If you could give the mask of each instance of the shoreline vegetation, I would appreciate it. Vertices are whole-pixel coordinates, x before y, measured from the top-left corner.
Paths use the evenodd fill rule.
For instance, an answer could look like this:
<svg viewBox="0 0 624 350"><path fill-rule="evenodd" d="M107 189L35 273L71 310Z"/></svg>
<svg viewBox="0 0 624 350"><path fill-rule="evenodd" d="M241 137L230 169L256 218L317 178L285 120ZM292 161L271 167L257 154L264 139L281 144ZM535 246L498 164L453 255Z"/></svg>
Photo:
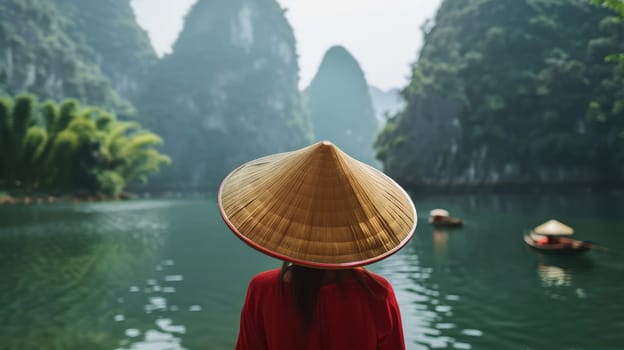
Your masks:
<svg viewBox="0 0 624 350"><path fill-rule="evenodd" d="M38 205L60 203L82 203L111 202L155 199L182 199L205 198L210 194L216 193L216 189L206 189L202 190L175 190L157 191L123 192L115 196L111 196L102 194L74 193L57 193L53 194L47 193L35 193L31 192L25 193L11 193L0 190L0 206L7 205Z"/></svg>
<svg viewBox="0 0 624 350"><path fill-rule="evenodd" d="M163 143L161 137L145 129L137 122L118 120L116 116L96 107L82 106L75 99L68 99L58 104L52 101L39 104L35 95L21 94L12 99L0 96L0 183L5 191L13 191L19 193L78 193L80 197L104 196L112 198L123 196L125 185L133 183L147 183L148 177L159 171L161 166L170 164L170 158L158 152L155 148Z"/></svg>
<svg viewBox="0 0 624 350"><path fill-rule="evenodd" d="M41 193L33 194L12 195L5 192L0 192L0 205L11 205L22 204L26 205L35 204L44 204L64 202L64 203L71 202L93 202L119 200L124 200L137 199L136 195L129 193L121 193L115 196L109 196L101 194L62 194L54 195Z"/></svg>
<svg viewBox="0 0 624 350"><path fill-rule="evenodd" d="M551 194L568 194L591 193L624 193L624 182L620 181L606 181L602 182L590 181L586 182L578 181L576 182L544 183L516 183L512 182L496 183L477 182L473 183L451 183L429 184L415 184L404 186L406 190L421 194L441 195L488 194L534 194L538 193Z"/></svg>
<svg viewBox="0 0 624 350"><path fill-rule="evenodd" d="M551 195L565 194L600 193L624 194L624 182L618 181L604 181L599 182L527 183L450 183L402 185L406 191L424 195L477 195L481 194L504 195L535 194L540 193ZM0 205L14 205L21 204L26 205L55 203L120 201L156 198L177 198L202 197L211 193L216 193L218 189L210 186L202 187L151 187L119 193L113 196L100 193L52 193L23 191L15 193L0 190Z"/></svg>

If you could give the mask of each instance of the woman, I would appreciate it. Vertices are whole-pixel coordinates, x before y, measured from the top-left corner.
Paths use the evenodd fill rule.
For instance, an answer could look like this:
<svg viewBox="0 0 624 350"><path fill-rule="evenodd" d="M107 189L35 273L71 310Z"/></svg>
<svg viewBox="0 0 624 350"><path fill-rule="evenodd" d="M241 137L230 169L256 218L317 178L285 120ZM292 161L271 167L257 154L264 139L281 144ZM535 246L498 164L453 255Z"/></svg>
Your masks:
<svg viewBox="0 0 624 350"><path fill-rule="evenodd" d="M391 285L382 277L364 270L362 266L384 259L402 248L413 235L417 218L413 203L403 189L381 172L350 157L328 141L324 141L296 151L272 155L243 164L224 179L219 192L219 207L224 221L239 238L257 250L284 261L283 268L257 274L250 282L242 311L237 349L405 349L400 313Z"/></svg>

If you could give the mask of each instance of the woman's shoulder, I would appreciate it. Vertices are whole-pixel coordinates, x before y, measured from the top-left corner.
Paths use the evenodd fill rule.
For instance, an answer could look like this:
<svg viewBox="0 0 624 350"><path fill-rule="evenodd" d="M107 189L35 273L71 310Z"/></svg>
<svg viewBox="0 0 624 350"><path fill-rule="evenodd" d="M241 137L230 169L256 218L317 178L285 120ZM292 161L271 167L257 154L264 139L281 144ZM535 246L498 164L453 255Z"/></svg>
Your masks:
<svg viewBox="0 0 624 350"><path fill-rule="evenodd" d="M388 280L382 276L371 271L361 268L355 270L357 274L360 281L364 281L374 293L375 295L387 297L389 295L394 294L392 286Z"/></svg>
<svg viewBox="0 0 624 350"><path fill-rule="evenodd" d="M252 278L250 282L250 286L258 287L262 287L279 284L280 269L274 269L272 270L264 271L257 274Z"/></svg>
<svg viewBox="0 0 624 350"><path fill-rule="evenodd" d="M356 268L356 273L361 277L372 279L378 283L384 286L390 286L390 284L388 280L382 276L376 273L366 269L362 268Z"/></svg>
<svg viewBox="0 0 624 350"><path fill-rule="evenodd" d="M385 286L390 286L390 282L384 277L378 274L371 271L362 269L362 271L370 276Z"/></svg>

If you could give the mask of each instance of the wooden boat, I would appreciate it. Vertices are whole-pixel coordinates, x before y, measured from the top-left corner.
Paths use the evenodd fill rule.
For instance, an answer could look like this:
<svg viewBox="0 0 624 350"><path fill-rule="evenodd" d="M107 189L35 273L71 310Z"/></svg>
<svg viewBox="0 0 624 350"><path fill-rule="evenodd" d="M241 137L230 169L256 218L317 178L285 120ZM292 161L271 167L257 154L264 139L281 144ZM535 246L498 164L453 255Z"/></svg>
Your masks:
<svg viewBox="0 0 624 350"><path fill-rule="evenodd" d="M528 245L537 250L545 252L574 253L578 253L586 251L592 248L593 244L564 237L574 234L574 230L570 227L556 220L550 220L536 227L527 234L524 235L524 240Z"/></svg>
<svg viewBox="0 0 624 350"><path fill-rule="evenodd" d="M443 209L435 209L430 211L429 222L433 225L437 227L456 227L463 226L463 222L461 219L454 217L449 216L449 212Z"/></svg>
<svg viewBox="0 0 624 350"><path fill-rule="evenodd" d="M434 226L439 227L456 227L463 226L463 222L461 219L453 217L446 217L448 218L438 219L430 219L430 223Z"/></svg>
<svg viewBox="0 0 624 350"><path fill-rule="evenodd" d="M541 238L546 236L530 232L524 235L524 240L528 245L537 250L545 252L568 253L579 253L587 251L593 247L592 243L560 237L558 236L555 243L543 243Z"/></svg>

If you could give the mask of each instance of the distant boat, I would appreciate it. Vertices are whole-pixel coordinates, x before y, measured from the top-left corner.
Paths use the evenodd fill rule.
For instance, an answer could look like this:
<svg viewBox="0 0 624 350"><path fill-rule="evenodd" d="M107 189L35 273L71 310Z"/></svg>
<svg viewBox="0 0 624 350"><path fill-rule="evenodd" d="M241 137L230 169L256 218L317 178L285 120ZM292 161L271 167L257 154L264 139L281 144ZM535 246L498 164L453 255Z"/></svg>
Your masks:
<svg viewBox="0 0 624 350"><path fill-rule="evenodd" d="M575 232L572 228L556 220L549 220L549 221L536 227L531 232L524 234L524 241L534 249L546 252L571 253L577 253L584 252L592 248L593 244L586 242L563 237L561 236L571 235Z"/></svg>
<svg viewBox="0 0 624 350"><path fill-rule="evenodd" d="M430 211L429 222L433 225L437 227L456 227L464 225L461 219L455 217L451 217L448 211L443 209L434 209Z"/></svg>

